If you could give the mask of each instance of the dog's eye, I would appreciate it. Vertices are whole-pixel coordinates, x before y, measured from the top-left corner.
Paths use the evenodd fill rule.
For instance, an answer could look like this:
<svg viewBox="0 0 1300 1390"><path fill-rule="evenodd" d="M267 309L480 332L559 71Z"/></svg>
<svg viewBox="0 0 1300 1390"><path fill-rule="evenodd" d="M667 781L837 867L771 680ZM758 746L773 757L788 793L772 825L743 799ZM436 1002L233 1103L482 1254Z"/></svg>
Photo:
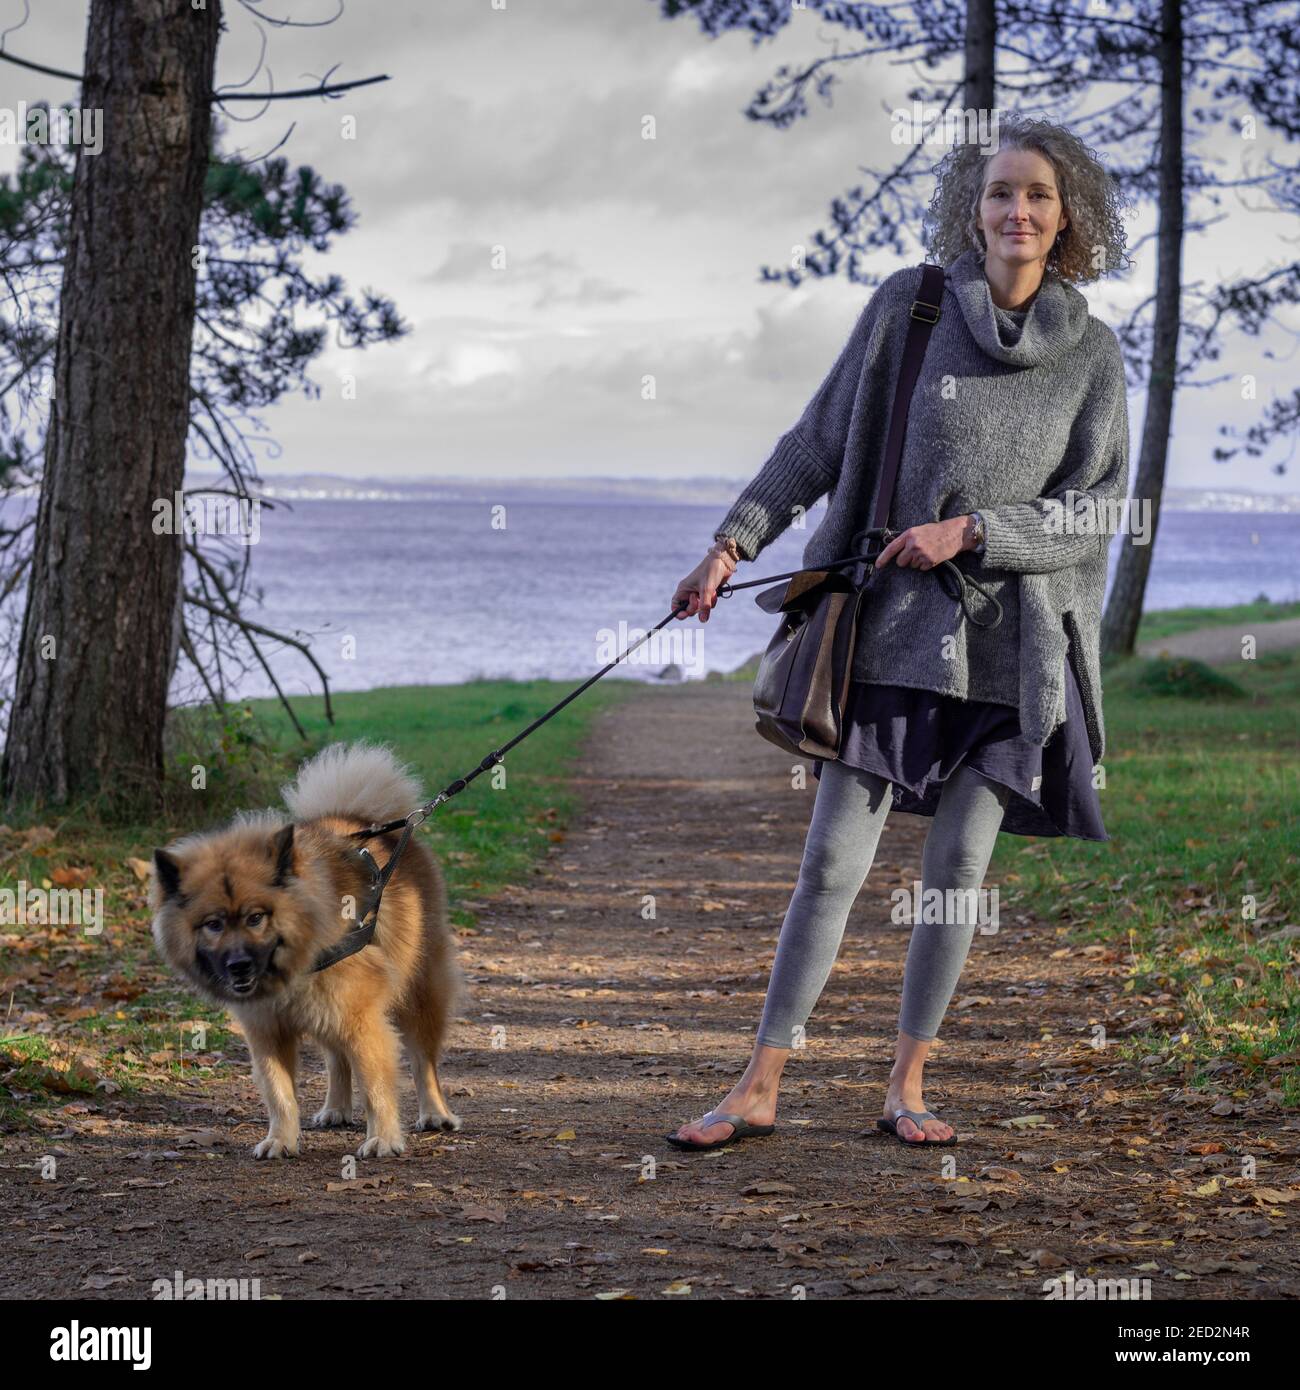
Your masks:
<svg viewBox="0 0 1300 1390"><path fill-rule="evenodd" d="M264 912L256 911L249 914L245 920L245 925L250 928L255 928L261 924L265 916Z"/></svg>
<svg viewBox="0 0 1300 1390"><path fill-rule="evenodd" d="M201 929L215 933L220 932L224 927L224 920L218 916L213 916L204 920L200 925Z"/></svg>

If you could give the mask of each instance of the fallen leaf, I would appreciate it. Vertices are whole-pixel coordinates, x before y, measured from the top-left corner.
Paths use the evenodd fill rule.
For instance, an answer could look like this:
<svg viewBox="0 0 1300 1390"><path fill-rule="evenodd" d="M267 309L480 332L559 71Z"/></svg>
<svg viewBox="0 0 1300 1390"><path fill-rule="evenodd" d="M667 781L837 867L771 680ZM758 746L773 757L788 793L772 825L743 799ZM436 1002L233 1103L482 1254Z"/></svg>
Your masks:
<svg viewBox="0 0 1300 1390"><path fill-rule="evenodd" d="M70 866L52 869L49 875L55 885L62 887L84 887L89 881L93 873L93 868L89 866L74 867Z"/></svg>
<svg viewBox="0 0 1300 1390"><path fill-rule="evenodd" d="M198 1130L184 1133L177 1137L176 1144L178 1148L189 1148L212 1149L221 1142L221 1136L218 1132L210 1130Z"/></svg>
<svg viewBox="0 0 1300 1390"><path fill-rule="evenodd" d="M506 1211L501 1207L476 1204L468 1204L461 1207L458 1215L460 1220L473 1221L483 1221L495 1223L503 1223L506 1219Z"/></svg>

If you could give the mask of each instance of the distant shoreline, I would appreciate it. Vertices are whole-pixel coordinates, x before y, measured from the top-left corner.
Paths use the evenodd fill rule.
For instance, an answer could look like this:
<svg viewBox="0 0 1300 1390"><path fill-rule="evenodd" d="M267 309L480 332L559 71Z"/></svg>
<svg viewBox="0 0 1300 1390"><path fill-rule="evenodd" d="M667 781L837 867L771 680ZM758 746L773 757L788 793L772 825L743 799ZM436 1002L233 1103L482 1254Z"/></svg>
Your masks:
<svg viewBox="0 0 1300 1390"><path fill-rule="evenodd" d="M512 478L490 479L460 477L368 480L311 474L262 479L254 494L270 501L431 501L492 504L514 501L576 505L626 501L688 506L729 506L750 479L715 476L695 478ZM1245 489L1165 488L1161 509L1173 511L1233 514L1300 514L1300 493L1264 493ZM195 491L221 484L215 475L197 474L186 480L186 489Z"/></svg>
<svg viewBox="0 0 1300 1390"><path fill-rule="evenodd" d="M751 479L713 475L699 478L581 477L484 479L480 477L350 479L335 475L306 474L264 478L251 491L269 504L309 502L430 502L489 505L516 503L574 506L619 503L728 508ZM1300 493L1264 493L1244 489L1166 488L1162 500L1163 511L1240 515L1300 514ZM212 488L228 491L229 481L210 472L187 476L183 490L196 494ZM6 492L6 498L37 499L39 484ZM824 500L809 510L824 511Z"/></svg>

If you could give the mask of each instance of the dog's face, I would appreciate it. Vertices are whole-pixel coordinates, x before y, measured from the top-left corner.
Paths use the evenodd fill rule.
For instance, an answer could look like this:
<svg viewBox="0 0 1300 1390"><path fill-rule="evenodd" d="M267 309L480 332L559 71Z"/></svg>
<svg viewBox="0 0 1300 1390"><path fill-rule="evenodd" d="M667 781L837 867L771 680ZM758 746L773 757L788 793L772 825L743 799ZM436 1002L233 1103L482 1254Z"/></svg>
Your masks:
<svg viewBox="0 0 1300 1390"><path fill-rule="evenodd" d="M185 839L169 849L154 850L151 902L154 910L152 933L162 957L209 997L223 1004L247 1004L276 996L311 964L319 945L317 914L296 872L294 825L276 827L252 822Z"/></svg>

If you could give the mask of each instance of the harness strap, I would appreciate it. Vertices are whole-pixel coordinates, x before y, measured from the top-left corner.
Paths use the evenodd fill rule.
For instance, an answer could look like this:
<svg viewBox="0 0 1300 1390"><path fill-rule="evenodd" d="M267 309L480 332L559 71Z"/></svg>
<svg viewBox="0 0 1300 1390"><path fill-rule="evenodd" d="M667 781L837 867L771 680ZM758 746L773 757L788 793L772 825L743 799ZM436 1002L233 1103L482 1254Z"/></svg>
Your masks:
<svg viewBox="0 0 1300 1390"><path fill-rule="evenodd" d="M381 871L370 851L360 846L356 852L368 867L370 875L358 919L358 925L330 947L321 952L311 967L311 974L320 971L358 952L372 942L376 933L378 912L384 891L412 834L416 824L414 812L405 823L403 833Z"/></svg>

